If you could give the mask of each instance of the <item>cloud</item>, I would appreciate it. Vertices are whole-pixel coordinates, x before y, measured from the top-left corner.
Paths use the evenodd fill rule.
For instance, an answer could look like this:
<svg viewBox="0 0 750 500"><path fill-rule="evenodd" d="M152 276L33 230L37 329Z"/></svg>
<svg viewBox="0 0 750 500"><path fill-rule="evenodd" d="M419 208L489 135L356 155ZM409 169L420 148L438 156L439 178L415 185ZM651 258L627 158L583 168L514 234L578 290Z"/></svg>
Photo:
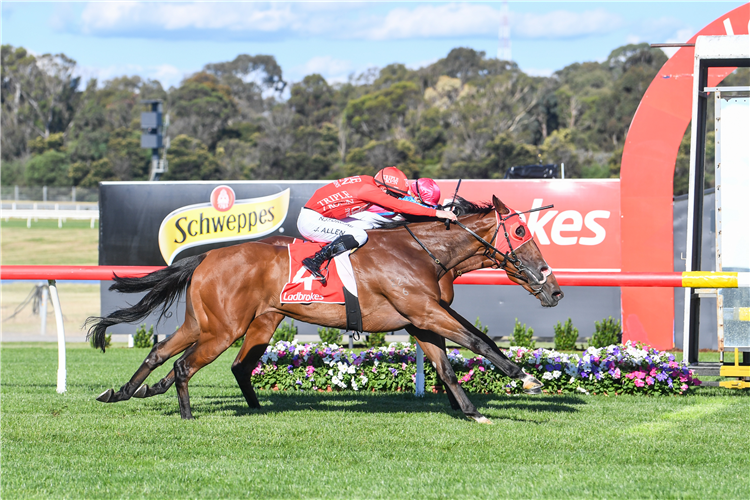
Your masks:
<svg viewBox="0 0 750 500"><path fill-rule="evenodd" d="M93 78L96 78L100 87L105 81L124 76L128 76L137 75L144 79L158 80L166 90L171 86L178 86L185 76L191 73L179 69L174 66L167 64L147 66L143 66L135 64L127 64L125 65L113 65L105 67L86 66L78 65L75 72L76 76L80 76L83 81L87 81Z"/></svg>
<svg viewBox="0 0 750 500"><path fill-rule="evenodd" d="M473 35L489 35L496 37L499 29L501 16L500 12L486 4L444 4L442 5L421 5L411 10L404 8L396 8L390 11L379 23L360 35L372 40L385 40L419 38L440 38Z"/></svg>
<svg viewBox="0 0 750 500"><path fill-rule="evenodd" d="M540 14L523 13L511 15L511 38L530 39L568 39L607 34L623 25L622 17L602 9L581 12L573 12L561 10Z"/></svg>
<svg viewBox="0 0 750 500"><path fill-rule="evenodd" d="M541 69L537 68L524 68L526 67L520 69L525 73L530 76L541 77L551 77L555 70L544 68Z"/></svg>
<svg viewBox="0 0 750 500"><path fill-rule="evenodd" d="M350 61L336 59L330 56L316 56L307 61L305 64L291 68L289 75L292 80L300 81L306 76L315 73L322 75L328 83L343 82L347 81L349 74L353 71L354 67Z"/></svg>
<svg viewBox="0 0 750 500"><path fill-rule="evenodd" d="M196 40L262 40L267 41L316 37L331 39L383 41L388 40L472 37L479 38L497 38L502 18L501 11L492 4L476 3L419 4L415 6L397 6L384 12L384 4L346 2L342 3L134 3L88 3L82 10L79 19L59 21L61 30L102 37L135 37L155 39ZM513 39L564 39L609 33L622 25L621 17L602 9L580 12L561 10L542 14L526 13L511 13L509 22Z"/></svg>

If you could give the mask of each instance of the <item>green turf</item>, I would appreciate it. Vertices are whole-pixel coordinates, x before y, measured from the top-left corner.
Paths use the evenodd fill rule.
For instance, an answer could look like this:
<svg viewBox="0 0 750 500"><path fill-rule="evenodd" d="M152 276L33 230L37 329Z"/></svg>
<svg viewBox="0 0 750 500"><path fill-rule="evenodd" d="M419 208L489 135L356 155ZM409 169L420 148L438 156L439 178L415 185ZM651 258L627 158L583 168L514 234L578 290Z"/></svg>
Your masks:
<svg viewBox="0 0 750 500"><path fill-rule="evenodd" d="M174 389L159 397L104 405L93 400L100 391L123 384L147 354L147 350L116 348L102 354L80 345L68 349L68 393L55 394L57 354L54 344L2 346L2 498L101 498L124 497L185 498L570 498L747 498L750 486L746 432L750 425L750 393L703 387L689 397L516 396L474 395L470 398L495 424L488 427L471 422L449 408L444 394L416 398L408 394L302 393L261 393L262 410L248 410L228 368L237 350L233 349L197 374L190 385L195 421L180 420ZM168 363L156 375L163 375L172 365Z"/></svg>

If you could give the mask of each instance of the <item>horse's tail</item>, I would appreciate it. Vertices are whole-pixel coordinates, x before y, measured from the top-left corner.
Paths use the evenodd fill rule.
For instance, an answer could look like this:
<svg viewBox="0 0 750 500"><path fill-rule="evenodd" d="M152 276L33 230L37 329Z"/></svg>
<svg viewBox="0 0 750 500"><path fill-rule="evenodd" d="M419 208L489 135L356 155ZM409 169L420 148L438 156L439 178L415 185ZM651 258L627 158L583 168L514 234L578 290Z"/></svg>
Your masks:
<svg viewBox="0 0 750 500"><path fill-rule="evenodd" d="M114 276L114 284L108 289L124 293L148 292L138 303L130 307L114 311L106 317L91 317L86 320L86 324L89 328L87 338L94 338L94 347L105 350L105 334L108 327L122 323L134 323L145 318L161 306L160 320L171 306L182 294L190 283L193 273L205 258L206 253L181 260L165 268L138 278L131 278Z"/></svg>

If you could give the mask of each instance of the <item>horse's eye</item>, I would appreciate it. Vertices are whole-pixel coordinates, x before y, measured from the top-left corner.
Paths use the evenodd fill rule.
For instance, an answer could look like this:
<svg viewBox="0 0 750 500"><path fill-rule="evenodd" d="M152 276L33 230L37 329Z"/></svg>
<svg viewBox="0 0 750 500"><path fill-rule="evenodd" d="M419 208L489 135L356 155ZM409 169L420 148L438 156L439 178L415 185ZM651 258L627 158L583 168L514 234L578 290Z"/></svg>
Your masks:
<svg viewBox="0 0 750 500"><path fill-rule="evenodd" d="M515 231L515 233L519 238L523 238L525 235L525 229L523 226L519 226Z"/></svg>

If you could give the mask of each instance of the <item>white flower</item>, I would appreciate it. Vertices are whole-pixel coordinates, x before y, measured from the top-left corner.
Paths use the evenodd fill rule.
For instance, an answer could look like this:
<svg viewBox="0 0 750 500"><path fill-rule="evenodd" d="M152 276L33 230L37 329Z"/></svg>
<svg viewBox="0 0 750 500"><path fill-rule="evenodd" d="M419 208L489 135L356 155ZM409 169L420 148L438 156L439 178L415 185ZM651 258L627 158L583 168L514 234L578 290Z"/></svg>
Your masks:
<svg viewBox="0 0 750 500"><path fill-rule="evenodd" d="M369 380L367 376L363 375L361 375L360 378L361 383L364 385L366 385L368 381Z"/></svg>
<svg viewBox="0 0 750 500"><path fill-rule="evenodd" d="M589 391L588 391L584 388L580 386L579 385L576 389L577 391L585 394L589 394Z"/></svg>
<svg viewBox="0 0 750 500"><path fill-rule="evenodd" d="M333 372L334 371L329 369L327 373L327 375L332 376L334 375Z"/></svg>
<svg viewBox="0 0 750 500"><path fill-rule="evenodd" d="M552 376L554 379L558 379L561 375L562 374L561 371L557 370L555 370L552 372Z"/></svg>
<svg viewBox="0 0 750 500"><path fill-rule="evenodd" d="M338 385L340 383L340 379L336 376L333 376L332 379L332 383L336 385Z"/></svg>
<svg viewBox="0 0 750 500"><path fill-rule="evenodd" d="M354 380L352 380L351 383L352 388L354 391L358 391L359 388Z"/></svg>
<svg viewBox="0 0 750 500"><path fill-rule="evenodd" d="M353 365L349 365L347 369L347 373L352 374L354 374L356 371L356 367Z"/></svg>
<svg viewBox="0 0 750 500"><path fill-rule="evenodd" d="M543 379L548 380L552 380L553 378L553 374L550 372L545 372L542 376Z"/></svg>

